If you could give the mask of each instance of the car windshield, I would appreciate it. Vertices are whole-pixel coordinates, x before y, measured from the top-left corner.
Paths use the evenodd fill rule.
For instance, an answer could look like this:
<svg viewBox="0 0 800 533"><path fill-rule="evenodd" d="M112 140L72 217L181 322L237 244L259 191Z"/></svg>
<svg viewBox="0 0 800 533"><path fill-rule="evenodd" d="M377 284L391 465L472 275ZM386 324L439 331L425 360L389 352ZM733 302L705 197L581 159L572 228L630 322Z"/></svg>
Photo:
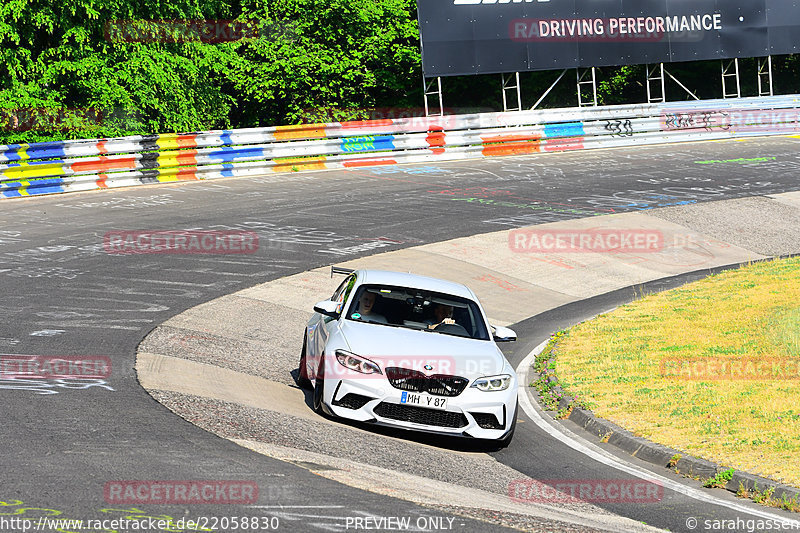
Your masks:
<svg viewBox="0 0 800 533"><path fill-rule="evenodd" d="M344 319L372 323L482 340L490 340L481 311L476 302L453 295L404 287L377 285L361 285L351 300Z"/></svg>

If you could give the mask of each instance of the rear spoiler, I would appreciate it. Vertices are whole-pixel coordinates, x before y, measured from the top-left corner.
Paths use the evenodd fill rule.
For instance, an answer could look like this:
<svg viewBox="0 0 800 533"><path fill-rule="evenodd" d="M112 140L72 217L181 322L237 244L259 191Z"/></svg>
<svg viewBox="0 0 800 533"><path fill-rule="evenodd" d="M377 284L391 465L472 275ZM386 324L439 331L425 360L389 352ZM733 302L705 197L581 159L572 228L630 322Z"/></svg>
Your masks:
<svg viewBox="0 0 800 533"><path fill-rule="evenodd" d="M356 270L342 267L332 266L331 267L331 278L333 278L334 274L347 275L352 274Z"/></svg>

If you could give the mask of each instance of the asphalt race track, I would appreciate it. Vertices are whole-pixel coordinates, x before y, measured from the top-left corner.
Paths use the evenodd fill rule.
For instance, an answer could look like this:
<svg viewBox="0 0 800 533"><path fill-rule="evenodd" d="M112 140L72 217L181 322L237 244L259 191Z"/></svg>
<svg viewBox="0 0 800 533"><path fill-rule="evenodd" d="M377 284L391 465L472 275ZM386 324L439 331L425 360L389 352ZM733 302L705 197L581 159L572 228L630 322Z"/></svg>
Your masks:
<svg viewBox="0 0 800 533"><path fill-rule="evenodd" d="M346 530L354 517L410 517L426 531L441 523L459 531L501 530L501 526L349 487L321 477L301 465L270 459L215 436L172 414L140 388L133 366L137 346L150 331L174 315L212 299L283 276L369 254L511 228L577 218L800 190L799 138L781 137L509 158L436 165L414 165L341 172L331 171L146 187L7 201L0 203L0 272L5 312L0 331L0 352L7 354L110 357L112 370L107 380L0 380L3 414L0 502L0 531L15 531L1 519L50 517L79 519L135 517L260 516L278 517L281 531ZM259 508L234 505L111 505L103 495L106 483L124 480L251 480L259 485ZM256 254L198 255L148 254L110 255L102 245L109 230L253 230L260 238ZM532 424L522 424L510 449L495 454L497 460L535 478L611 478L614 471L551 442ZM608 510L660 528L683 532L686 516L736 517L734 510L716 507L668 491L660 505L642 508L608 506ZM510 357L515 364L549 332L622 300L619 295L552 313L517 328L522 337ZM544 520L521 527L570 531L569 525ZM736 500L720 491L720 499Z"/></svg>

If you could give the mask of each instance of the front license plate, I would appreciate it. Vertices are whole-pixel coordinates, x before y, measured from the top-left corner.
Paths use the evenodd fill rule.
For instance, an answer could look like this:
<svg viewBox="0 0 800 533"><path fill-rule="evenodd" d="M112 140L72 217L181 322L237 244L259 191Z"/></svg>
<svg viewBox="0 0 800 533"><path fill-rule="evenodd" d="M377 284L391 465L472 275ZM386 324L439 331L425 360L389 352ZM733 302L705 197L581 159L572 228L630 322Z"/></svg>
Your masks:
<svg viewBox="0 0 800 533"><path fill-rule="evenodd" d="M406 392L403 392L401 396L401 404L409 405L442 410L446 410L447 398L424 395Z"/></svg>

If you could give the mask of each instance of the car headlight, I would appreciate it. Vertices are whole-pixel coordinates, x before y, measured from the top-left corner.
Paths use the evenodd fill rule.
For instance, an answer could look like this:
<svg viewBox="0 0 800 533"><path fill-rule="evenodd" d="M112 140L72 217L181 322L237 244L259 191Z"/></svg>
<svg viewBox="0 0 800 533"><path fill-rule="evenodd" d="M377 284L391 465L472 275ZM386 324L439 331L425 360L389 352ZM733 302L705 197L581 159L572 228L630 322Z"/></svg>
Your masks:
<svg viewBox="0 0 800 533"><path fill-rule="evenodd" d="M379 366L374 362L364 357L342 350L336 350L335 354L338 361L341 365L349 369L360 373L369 374L377 373L378 374L382 374Z"/></svg>
<svg viewBox="0 0 800 533"><path fill-rule="evenodd" d="M512 376L507 374L500 375L480 378L476 380L471 386L485 392L492 391L500 391L508 389L512 380Z"/></svg>

